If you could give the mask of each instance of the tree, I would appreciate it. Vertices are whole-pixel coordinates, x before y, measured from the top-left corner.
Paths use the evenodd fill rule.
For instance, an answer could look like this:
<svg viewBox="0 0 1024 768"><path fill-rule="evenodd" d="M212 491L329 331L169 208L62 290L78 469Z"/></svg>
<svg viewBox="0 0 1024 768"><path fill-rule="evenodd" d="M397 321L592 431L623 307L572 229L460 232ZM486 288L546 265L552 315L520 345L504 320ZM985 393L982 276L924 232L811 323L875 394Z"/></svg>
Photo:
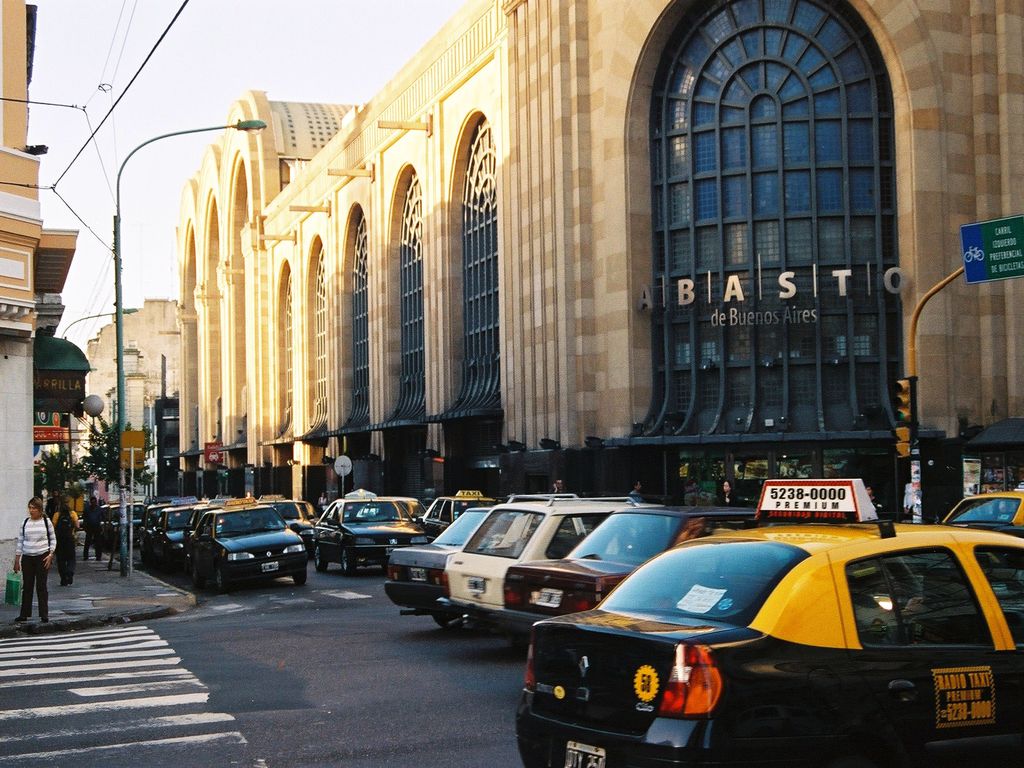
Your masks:
<svg viewBox="0 0 1024 768"><path fill-rule="evenodd" d="M86 473L110 484L118 484L120 477L120 444L116 426L99 417L89 428L89 439L79 463ZM152 473L146 469L136 469L135 474L135 483L144 485L152 481ZM153 448L150 431L144 428L145 438L145 450L148 454ZM130 424L125 429L131 429Z"/></svg>
<svg viewBox="0 0 1024 768"><path fill-rule="evenodd" d="M67 448L61 445L56 451L42 450L39 460L34 467L34 489L36 495L42 495L43 489L51 496L67 494L77 481L83 478L85 474L80 464L69 465Z"/></svg>

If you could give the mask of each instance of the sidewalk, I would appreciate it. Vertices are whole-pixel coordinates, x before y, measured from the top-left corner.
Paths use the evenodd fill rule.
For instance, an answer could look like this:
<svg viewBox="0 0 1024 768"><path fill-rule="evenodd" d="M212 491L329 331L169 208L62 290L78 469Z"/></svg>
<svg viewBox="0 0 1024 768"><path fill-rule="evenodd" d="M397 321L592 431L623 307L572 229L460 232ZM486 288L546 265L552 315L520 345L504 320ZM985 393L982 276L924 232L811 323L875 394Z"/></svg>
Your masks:
<svg viewBox="0 0 1024 768"><path fill-rule="evenodd" d="M195 595L167 584L146 573L134 569L130 577L120 577L119 562L115 557L113 570L107 570L107 555L102 561L77 559L74 584L62 588L56 564L51 569L48 580L49 596L49 622L44 624L39 621L38 606L33 598L33 617L25 624L14 624L14 618L18 615L19 607L4 605L0 611L0 639L27 634L53 633L147 620L179 613L196 606Z"/></svg>

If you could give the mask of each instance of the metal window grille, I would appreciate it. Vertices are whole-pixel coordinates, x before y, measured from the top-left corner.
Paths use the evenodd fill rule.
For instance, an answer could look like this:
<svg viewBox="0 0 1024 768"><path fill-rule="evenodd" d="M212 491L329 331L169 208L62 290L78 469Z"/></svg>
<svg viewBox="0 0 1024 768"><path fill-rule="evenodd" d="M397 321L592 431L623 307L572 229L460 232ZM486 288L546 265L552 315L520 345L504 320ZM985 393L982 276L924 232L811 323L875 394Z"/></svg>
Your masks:
<svg viewBox="0 0 1024 768"><path fill-rule="evenodd" d="M279 433L283 433L290 427L293 403L293 309L291 275L288 271L283 278L281 290L281 311L279 317L279 353L281 357L279 368L281 377L280 385L281 399L281 415Z"/></svg>
<svg viewBox="0 0 1024 768"><path fill-rule="evenodd" d="M670 39L655 79L650 129L655 246L654 284L673 287L680 278L694 281L697 301L653 317L654 392L646 433L690 435L713 432L759 430L764 422L786 416L788 428L808 433L864 427L858 404L878 399L857 394L860 387L889 379L900 364L900 300L882 289L881 274L897 264L893 223L895 213L891 91L882 59L866 25L852 10L825 0L721 0L696 6ZM753 314L757 334L709 321L714 313L734 309ZM852 375L826 377L812 361L827 356L852 369ZM847 298L826 283L834 268L852 268ZM796 271L797 296L780 298L779 272ZM739 275L744 302L724 303L726 280ZM791 319L803 311L814 311L815 321ZM700 355L679 355L686 344ZM738 418L737 406L745 407L749 418ZM876 409L879 428L888 414ZM841 396L824 391L841 386Z"/></svg>
<svg viewBox="0 0 1024 768"><path fill-rule="evenodd" d="M398 404L392 419L422 419L425 415L425 363L422 260L423 240L422 190L417 176L413 175L405 199L402 216L399 267L401 360Z"/></svg>
<svg viewBox="0 0 1024 768"><path fill-rule="evenodd" d="M314 292L314 307L312 356L313 389L311 429L319 429L327 424L327 337L328 315L328 289L324 253L321 247L316 263L313 288Z"/></svg>
<svg viewBox="0 0 1024 768"><path fill-rule="evenodd" d="M348 421L350 425L369 424L369 384L370 380L369 347L368 274L368 234L365 216L360 216L356 229L353 265L352 310L352 401L350 415Z"/></svg>
<svg viewBox="0 0 1024 768"><path fill-rule="evenodd" d="M463 200L463 224L462 239L463 261L463 340L464 353L460 393L451 411L467 412L500 408L500 370L499 343L496 154L489 123L482 121L475 130L470 145Z"/></svg>

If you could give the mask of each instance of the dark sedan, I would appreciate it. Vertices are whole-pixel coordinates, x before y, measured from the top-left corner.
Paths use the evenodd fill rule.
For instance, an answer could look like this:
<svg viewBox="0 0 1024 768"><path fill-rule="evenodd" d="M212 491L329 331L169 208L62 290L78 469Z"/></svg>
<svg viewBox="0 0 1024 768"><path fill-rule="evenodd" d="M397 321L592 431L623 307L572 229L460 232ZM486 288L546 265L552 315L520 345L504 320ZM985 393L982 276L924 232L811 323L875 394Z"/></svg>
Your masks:
<svg viewBox="0 0 1024 768"><path fill-rule="evenodd" d="M306 547L308 556L312 556L315 542L315 533L316 517L312 504L302 500L282 499L266 502L271 506L282 516L289 528L301 536Z"/></svg>
<svg viewBox="0 0 1024 768"><path fill-rule="evenodd" d="M161 507L152 529L146 529L146 547L144 552L152 563L164 569L180 567L184 561L184 536L193 508L192 506Z"/></svg>
<svg viewBox="0 0 1024 768"><path fill-rule="evenodd" d="M590 610L619 583L644 562L682 540L704 534L714 527L726 525L738 526L745 520L753 520L755 510L746 508L689 507L685 508L639 508L613 513L563 559L535 561L511 566L506 573L504 585L504 610L497 613L497 621L507 633L526 636L534 622L548 617Z"/></svg>
<svg viewBox="0 0 1024 768"><path fill-rule="evenodd" d="M488 507L467 509L430 544L400 548L393 551L388 562L385 592L393 603L404 608L402 615L430 615L440 627L449 628L461 624L462 613L441 609L436 600L445 594L444 570L449 556L454 552L459 551L490 511Z"/></svg>
<svg viewBox="0 0 1024 768"><path fill-rule="evenodd" d="M103 544L104 549L117 551L119 547L120 536L119 503L115 502L103 505L100 537ZM133 549L138 551L141 541L141 534L146 508L143 503L128 504L127 513L132 517L132 539Z"/></svg>
<svg viewBox="0 0 1024 768"><path fill-rule="evenodd" d="M307 579L307 557L305 547L299 535L288 528L281 516L272 507L255 505L206 510L199 522L190 542L190 564L193 583L202 588L211 578L219 591L226 591L235 582L291 576L296 585L304 585Z"/></svg>
<svg viewBox="0 0 1024 768"><path fill-rule="evenodd" d="M354 575L359 565L386 565L390 554L395 548L417 544L425 544L429 541L421 527L415 523L406 499L375 497L376 498L338 499L330 504L317 523L313 556L317 571L325 571L331 562L338 562L346 575Z"/></svg>

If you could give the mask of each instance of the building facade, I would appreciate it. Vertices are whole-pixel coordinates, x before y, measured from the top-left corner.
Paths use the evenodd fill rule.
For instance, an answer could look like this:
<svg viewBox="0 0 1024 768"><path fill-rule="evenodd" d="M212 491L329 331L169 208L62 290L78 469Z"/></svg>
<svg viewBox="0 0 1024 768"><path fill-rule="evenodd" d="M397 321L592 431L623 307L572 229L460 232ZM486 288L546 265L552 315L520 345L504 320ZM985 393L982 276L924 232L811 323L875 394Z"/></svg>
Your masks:
<svg viewBox="0 0 1024 768"><path fill-rule="evenodd" d="M27 147L29 86L34 49L36 8L19 0L2 0L0 7L0 60L4 96L12 100L0 104L0 205L0 452L5 458L0 464L0 482L10 502L0 507L0 540L13 538L33 491L33 376L34 338L37 332L52 336L63 311L60 295L76 248L77 231L44 230L38 196L39 156L46 147Z"/></svg>
<svg viewBox="0 0 1024 768"><path fill-rule="evenodd" d="M326 465L341 452L354 458L354 483L416 496L477 485L492 493L546 489L560 476L572 491L622 494L639 478L647 490L681 500L709 501L725 478L753 499L765 477L863 476L893 509L908 471L893 453L891 385L907 371L908 328L915 306L931 287L961 264L958 225L1019 213L1024 101L1024 12L1001 3L934 0L647 0L558 3L547 0L470 0L370 103L348 110L322 149L289 164L297 131L314 131L315 105L282 105L250 92L231 108L228 120L260 118L272 127L258 135L225 134L185 189L178 232L182 293L183 391L182 410L186 476L209 471L199 447L247 425L223 456L226 472L251 473L257 486L311 497L340 485ZM1008 281L977 286L955 282L929 302L921 316L916 359L927 501L960 486L958 439L969 426L989 424L1022 411L1024 284ZM306 127L281 117L304 113Z"/></svg>

